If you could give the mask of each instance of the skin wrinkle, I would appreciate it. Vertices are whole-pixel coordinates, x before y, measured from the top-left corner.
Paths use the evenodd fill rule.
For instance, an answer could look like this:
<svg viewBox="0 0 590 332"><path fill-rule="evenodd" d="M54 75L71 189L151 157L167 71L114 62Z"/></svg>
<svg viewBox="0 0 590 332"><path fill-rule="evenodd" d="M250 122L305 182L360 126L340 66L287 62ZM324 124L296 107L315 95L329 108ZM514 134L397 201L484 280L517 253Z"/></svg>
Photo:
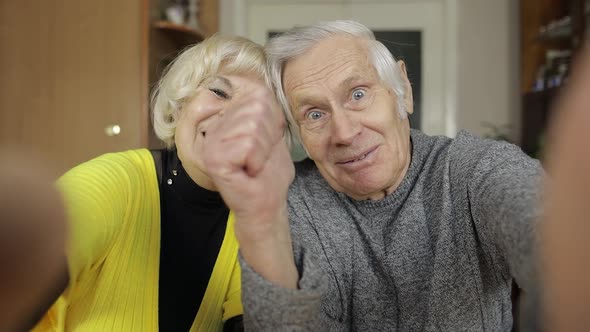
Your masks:
<svg viewBox="0 0 590 332"><path fill-rule="evenodd" d="M396 95L387 84L381 81L374 67L370 63L364 41L344 36L336 36L322 41L305 53L287 63L284 72L284 88L295 119L298 123L301 139L311 159L315 161L320 171L333 188L357 200L372 199L380 199L395 190L404 177L410 162L409 122L407 118L402 119L398 116ZM343 162L357 159L373 148L377 148L368 156L370 165L361 169L349 170ZM305 114L310 108L321 113L322 117L313 121L306 118ZM352 92L362 88L366 95L358 100L351 99ZM412 111L411 101L405 100L408 111ZM401 72L405 75L404 65L400 61ZM406 94L411 97L411 90Z"/></svg>
<svg viewBox="0 0 590 332"><path fill-rule="evenodd" d="M298 93L305 93L297 90L305 90L306 85L321 84L326 77L331 77L336 75L347 68L354 67L359 64L355 63L359 57L358 53L353 50L344 50L342 54L334 55L333 62L322 68L321 66L314 66L302 72L304 79L299 81L296 80L291 77L284 77L284 85L286 90L288 86L291 93L287 94L287 98L290 105L297 105L291 109L296 110L303 105L311 103L317 98L308 96L299 99ZM342 84L348 84L352 79L363 77L363 73L359 70L358 72L352 72L350 77L341 83L331 87L326 83L325 87L334 93L336 88ZM369 68L369 62L367 58L365 65ZM290 65L288 63L286 67Z"/></svg>

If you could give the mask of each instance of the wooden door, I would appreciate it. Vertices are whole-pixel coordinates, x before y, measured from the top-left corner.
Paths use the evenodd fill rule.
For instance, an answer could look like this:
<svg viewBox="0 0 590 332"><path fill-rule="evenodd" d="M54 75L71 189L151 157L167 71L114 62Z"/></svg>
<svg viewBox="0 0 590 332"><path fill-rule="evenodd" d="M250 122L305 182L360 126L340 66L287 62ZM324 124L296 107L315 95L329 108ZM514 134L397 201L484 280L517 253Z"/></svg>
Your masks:
<svg viewBox="0 0 590 332"><path fill-rule="evenodd" d="M29 146L43 153L51 159L58 171L62 172L79 163L106 152L142 147L147 145L147 58L146 54L147 12L142 0L112 0L90 1L68 0L51 1L33 0L0 0L0 144L16 144ZM111 125L119 125L120 135L107 136L104 129Z"/></svg>

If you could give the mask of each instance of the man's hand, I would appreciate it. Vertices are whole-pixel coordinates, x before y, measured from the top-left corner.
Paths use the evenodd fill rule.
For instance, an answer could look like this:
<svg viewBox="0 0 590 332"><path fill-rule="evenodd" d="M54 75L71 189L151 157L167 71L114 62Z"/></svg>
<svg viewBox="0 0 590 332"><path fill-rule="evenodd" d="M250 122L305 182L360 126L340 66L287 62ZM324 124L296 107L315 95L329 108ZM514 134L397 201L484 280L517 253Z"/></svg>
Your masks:
<svg viewBox="0 0 590 332"><path fill-rule="evenodd" d="M47 169L47 163L31 152L21 149L12 149L0 148L0 295L0 331L11 331L24 330L32 327L48 307L59 295L66 286L63 279L67 277L67 263L65 253L67 229L64 205L61 197L53 185L55 178Z"/></svg>
<svg viewBox="0 0 590 332"><path fill-rule="evenodd" d="M285 287L296 288L298 278L294 263L287 211L287 196L288 188L294 177L294 167L287 147L283 139L285 121L272 93L267 87L254 82L243 84L249 91L232 100L230 106L216 123L207 129L203 159L207 171L229 208L234 212L236 219L236 233L242 255L252 268L267 279Z"/></svg>
<svg viewBox="0 0 590 332"><path fill-rule="evenodd" d="M581 53L572 71L573 75L569 81L562 99L555 110L555 117L549 141L551 145L548 153L547 164L550 181L547 187L546 219L543 230L543 241L545 293L544 313L548 315L548 331L586 331L590 323L590 316L587 309L590 302L590 265L588 261L590 256L590 210L588 209L590 200L590 47Z"/></svg>

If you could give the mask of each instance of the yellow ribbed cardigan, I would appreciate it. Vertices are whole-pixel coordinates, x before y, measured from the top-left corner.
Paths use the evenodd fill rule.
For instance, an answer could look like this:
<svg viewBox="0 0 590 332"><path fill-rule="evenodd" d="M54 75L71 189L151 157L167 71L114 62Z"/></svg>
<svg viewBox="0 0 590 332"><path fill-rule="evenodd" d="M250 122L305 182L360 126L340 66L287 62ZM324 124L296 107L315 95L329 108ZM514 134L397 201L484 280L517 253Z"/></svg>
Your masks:
<svg viewBox="0 0 590 332"><path fill-rule="evenodd" d="M70 282L68 287L33 331L158 331L158 299L160 240L160 213L159 192L154 162L151 153L144 149L123 152L107 154L75 167L63 176L57 184L64 197L70 226L68 257ZM225 320L242 313L240 285L240 270L237 258L238 246L234 233L234 217L230 212L223 242L203 299L190 331L221 331Z"/></svg>

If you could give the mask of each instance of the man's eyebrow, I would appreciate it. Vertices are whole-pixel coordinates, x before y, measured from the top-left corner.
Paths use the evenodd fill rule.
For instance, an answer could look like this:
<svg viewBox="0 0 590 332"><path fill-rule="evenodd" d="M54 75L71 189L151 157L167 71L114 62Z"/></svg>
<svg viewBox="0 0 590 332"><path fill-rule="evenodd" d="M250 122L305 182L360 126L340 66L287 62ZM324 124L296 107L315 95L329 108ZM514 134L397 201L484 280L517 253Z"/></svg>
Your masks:
<svg viewBox="0 0 590 332"><path fill-rule="evenodd" d="M354 75L349 77L343 80L339 85L342 87L347 87L351 85L355 82L363 80L363 77L360 75L356 74Z"/></svg>
<svg viewBox="0 0 590 332"><path fill-rule="evenodd" d="M303 106L308 105L314 105L318 104L318 98L317 98L314 96L307 96L300 100L296 101L296 103L294 109L295 110L300 110Z"/></svg>

